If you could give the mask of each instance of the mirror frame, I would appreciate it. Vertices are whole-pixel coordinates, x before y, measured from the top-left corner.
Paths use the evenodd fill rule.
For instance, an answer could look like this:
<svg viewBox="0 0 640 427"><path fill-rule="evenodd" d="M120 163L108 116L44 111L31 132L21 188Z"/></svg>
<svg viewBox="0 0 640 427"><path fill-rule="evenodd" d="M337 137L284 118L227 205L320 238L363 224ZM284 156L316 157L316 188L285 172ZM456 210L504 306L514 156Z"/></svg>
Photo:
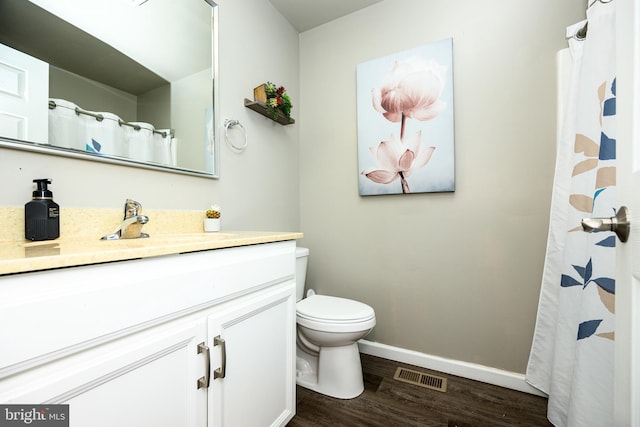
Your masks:
<svg viewBox="0 0 640 427"><path fill-rule="evenodd" d="M211 0L203 0L212 7L211 21L212 25L212 53L213 107L214 147L213 172L209 172L170 166L157 165L126 158L113 156L108 157L41 143L18 140L0 136L0 148L4 148L43 154L52 155L110 164L134 167L151 170L188 175L206 178L219 179L219 147L220 113L219 106L218 37L218 4Z"/></svg>

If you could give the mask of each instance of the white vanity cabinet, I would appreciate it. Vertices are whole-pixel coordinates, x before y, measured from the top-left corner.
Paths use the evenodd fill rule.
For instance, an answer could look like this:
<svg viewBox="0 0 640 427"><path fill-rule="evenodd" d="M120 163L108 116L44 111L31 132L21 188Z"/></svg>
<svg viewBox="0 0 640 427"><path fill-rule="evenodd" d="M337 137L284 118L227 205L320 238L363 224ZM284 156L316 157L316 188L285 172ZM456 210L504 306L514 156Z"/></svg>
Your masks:
<svg viewBox="0 0 640 427"><path fill-rule="evenodd" d="M70 425L76 427L93 426L254 426L285 425L295 414L295 240L40 272L0 276L0 403L40 404L45 403L68 403L70 407Z"/></svg>

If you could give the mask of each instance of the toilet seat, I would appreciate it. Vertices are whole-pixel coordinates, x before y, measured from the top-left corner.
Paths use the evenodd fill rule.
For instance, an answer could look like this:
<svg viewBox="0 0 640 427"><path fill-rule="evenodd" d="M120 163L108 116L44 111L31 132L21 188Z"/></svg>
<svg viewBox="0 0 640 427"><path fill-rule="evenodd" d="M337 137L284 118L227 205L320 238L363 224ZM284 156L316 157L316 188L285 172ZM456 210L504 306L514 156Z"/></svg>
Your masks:
<svg viewBox="0 0 640 427"><path fill-rule="evenodd" d="M335 332L348 332L363 331L375 327L375 311L369 306L360 302L348 299L337 297L321 295L313 295L298 302L296 306L296 315L298 324L318 331Z"/></svg>

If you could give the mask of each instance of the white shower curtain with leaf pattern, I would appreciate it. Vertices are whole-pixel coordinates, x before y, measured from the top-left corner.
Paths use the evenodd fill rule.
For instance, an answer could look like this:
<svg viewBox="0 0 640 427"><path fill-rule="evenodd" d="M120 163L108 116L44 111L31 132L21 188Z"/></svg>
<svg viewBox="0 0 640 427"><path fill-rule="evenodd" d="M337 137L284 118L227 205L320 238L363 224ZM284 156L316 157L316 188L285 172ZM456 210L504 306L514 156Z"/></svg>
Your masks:
<svg viewBox="0 0 640 427"><path fill-rule="evenodd" d="M585 40L575 36L585 23L579 23L568 28L570 78L560 126L548 240L536 325L526 376L527 382L549 395L548 418L556 426L613 426L614 311L615 291L615 236L612 232L584 233L580 220L587 217L610 217L616 214L616 175L615 106L616 93L615 2L595 1L587 11L588 31Z"/></svg>

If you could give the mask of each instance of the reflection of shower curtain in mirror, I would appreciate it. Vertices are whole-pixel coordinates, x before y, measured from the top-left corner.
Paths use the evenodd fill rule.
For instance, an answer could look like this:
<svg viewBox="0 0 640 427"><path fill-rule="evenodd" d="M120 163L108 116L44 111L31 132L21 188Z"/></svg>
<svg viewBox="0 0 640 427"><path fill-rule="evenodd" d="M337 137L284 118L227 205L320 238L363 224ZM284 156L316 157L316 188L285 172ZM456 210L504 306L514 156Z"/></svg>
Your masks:
<svg viewBox="0 0 640 427"><path fill-rule="evenodd" d="M117 115L106 112L90 112L104 118L100 121L90 116L86 116L85 137L84 135L85 149L90 152L119 157L127 157L126 148L124 141L124 131L120 123L120 119Z"/></svg>
<svg viewBox="0 0 640 427"><path fill-rule="evenodd" d="M170 130L166 129L156 131L152 124L140 122L132 122L129 124L136 127L125 126L127 135L126 141L128 148L128 157L135 160L166 165L176 165L172 155Z"/></svg>
<svg viewBox="0 0 640 427"><path fill-rule="evenodd" d="M153 145L153 126L146 123L132 122L131 124L138 127L135 128L127 126L126 129L127 139L128 157L139 161L148 162L154 162Z"/></svg>
<svg viewBox="0 0 640 427"><path fill-rule="evenodd" d="M71 102L59 99L52 99L50 103L49 116L49 145L84 151L99 155L113 156L143 162L154 163L164 165L175 166L175 155L172 149L172 136L169 129L155 132L154 126L148 123L128 123L128 125L115 114L107 112L95 112L84 110Z"/></svg>
<svg viewBox="0 0 640 427"><path fill-rule="evenodd" d="M48 114L49 126L49 144L53 146L83 150L85 149L84 144L86 121L91 118L88 116L80 116L75 113L77 105L68 101L60 99L52 99L49 101L55 103L55 108L50 108Z"/></svg>

